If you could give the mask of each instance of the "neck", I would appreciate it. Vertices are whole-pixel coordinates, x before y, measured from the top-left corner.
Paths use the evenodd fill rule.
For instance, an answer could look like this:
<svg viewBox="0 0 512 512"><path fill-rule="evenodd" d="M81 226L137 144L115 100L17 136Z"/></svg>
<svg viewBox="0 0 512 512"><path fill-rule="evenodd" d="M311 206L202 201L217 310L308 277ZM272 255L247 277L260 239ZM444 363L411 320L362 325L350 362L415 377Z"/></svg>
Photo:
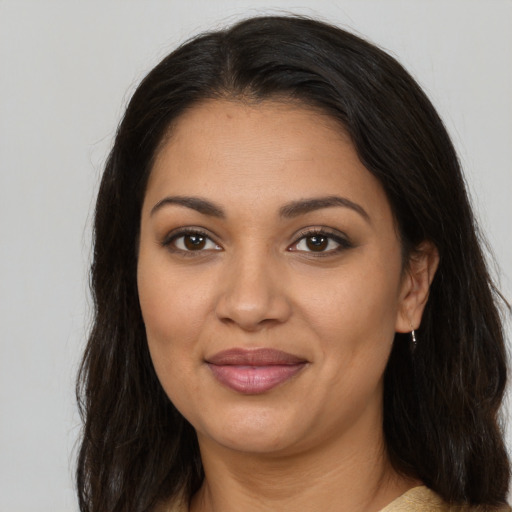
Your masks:
<svg viewBox="0 0 512 512"><path fill-rule="evenodd" d="M376 512L419 482L399 476L392 468L387 457L381 433L368 438L356 430L352 435L348 434L341 439L327 441L311 450L285 454L250 454L225 448L199 435L205 477L204 483L191 502L190 512L229 512L233 511L257 512L278 510L284 512L321 510L325 512Z"/></svg>

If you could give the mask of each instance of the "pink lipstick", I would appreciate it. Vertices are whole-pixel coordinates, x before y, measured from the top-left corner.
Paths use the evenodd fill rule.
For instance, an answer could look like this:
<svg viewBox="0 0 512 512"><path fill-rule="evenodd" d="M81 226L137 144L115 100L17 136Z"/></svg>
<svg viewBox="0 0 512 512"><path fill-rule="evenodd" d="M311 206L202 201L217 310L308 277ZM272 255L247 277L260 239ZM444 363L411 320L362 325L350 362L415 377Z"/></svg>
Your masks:
<svg viewBox="0 0 512 512"><path fill-rule="evenodd" d="M291 354L273 349L254 349L250 350L237 348L220 352L205 360L213 374L220 383L240 393L247 394L258 394L266 392L290 379L303 369L307 361Z"/></svg>

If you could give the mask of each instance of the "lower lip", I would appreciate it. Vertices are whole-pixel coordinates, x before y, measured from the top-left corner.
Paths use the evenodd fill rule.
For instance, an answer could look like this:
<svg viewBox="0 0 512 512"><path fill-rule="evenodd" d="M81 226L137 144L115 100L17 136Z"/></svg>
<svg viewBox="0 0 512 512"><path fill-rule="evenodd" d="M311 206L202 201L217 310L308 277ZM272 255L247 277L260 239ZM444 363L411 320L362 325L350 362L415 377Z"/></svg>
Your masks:
<svg viewBox="0 0 512 512"><path fill-rule="evenodd" d="M243 394L260 394L270 390L294 377L296 374L302 370L306 363L286 365L250 366L234 365L216 365L208 363L208 365L217 380L229 388Z"/></svg>

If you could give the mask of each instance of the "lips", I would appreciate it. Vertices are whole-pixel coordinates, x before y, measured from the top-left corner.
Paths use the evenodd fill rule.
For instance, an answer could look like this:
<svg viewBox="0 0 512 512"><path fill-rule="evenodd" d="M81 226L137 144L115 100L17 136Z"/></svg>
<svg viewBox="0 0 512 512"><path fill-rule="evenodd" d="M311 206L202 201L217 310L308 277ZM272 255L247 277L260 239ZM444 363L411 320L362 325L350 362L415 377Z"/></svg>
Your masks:
<svg viewBox="0 0 512 512"><path fill-rule="evenodd" d="M230 349L216 354L208 358L206 362L215 377L220 383L237 392L244 394L260 394L270 390L292 378L304 368L308 361L288 353L272 349L255 349L251 350L241 349Z"/></svg>

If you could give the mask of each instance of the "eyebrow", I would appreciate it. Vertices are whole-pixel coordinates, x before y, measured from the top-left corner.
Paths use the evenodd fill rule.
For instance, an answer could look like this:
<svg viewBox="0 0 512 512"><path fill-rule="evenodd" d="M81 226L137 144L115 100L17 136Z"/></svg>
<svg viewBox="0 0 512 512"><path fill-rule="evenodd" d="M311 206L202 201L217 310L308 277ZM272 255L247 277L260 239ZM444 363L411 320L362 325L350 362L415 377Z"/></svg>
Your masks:
<svg viewBox="0 0 512 512"><path fill-rule="evenodd" d="M308 199L294 201L283 206L280 210L280 216L286 218L293 218L316 210L333 207L346 207L356 212L364 218L367 222L371 222L370 217L364 208L360 205L344 197L336 196L330 196Z"/></svg>
<svg viewBox="0 0 512 512"><path fill-rule="evenodd" d="M219 206L207 200L198 197L182 196L169 196L159 201L151 210L150 215L152 215L166 205L176 205L186 207L197 211L202 214L219 218L225 218L224 210Z"/></svg>
<svg viewBox="0 0 512 512"><path fill-rule="evenodd" d="M356 212L364 218L367 222L371 222L370 217L364 208L360 205L346 198L332 195L324 197L305 199L290 202L280 208L279 213L280 217L290 219L316 210L333 207L343 207L348 208ZM210 216L222 219L226 217L224 210L222 207L208 200L199 197L187 196L168 196L159 201L151 210L150 214L151 216L166 205L176 205L192 209L204 215Z"/></svg>

